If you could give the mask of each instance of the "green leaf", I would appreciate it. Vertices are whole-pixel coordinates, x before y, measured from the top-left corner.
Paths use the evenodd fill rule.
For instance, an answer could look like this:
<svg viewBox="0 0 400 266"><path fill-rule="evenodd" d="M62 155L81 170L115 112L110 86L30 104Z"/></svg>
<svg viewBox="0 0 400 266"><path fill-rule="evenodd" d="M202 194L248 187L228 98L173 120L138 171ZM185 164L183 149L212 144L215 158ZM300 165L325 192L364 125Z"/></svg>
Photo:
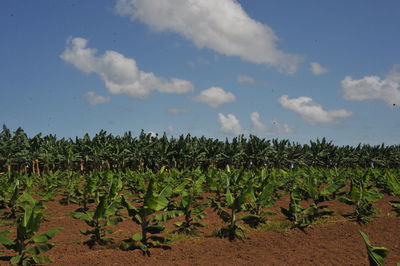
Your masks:
<svg viewBox="0 0 400 266"><path fill-rule="evenodd" d="M142 235L138 233L136 235L135 233L132 237L133 240L136 241L141 241L142 239Z"/></svg>
<svg viewBox="0 0 400 266"><path fill-rule="evenodd" d="M63 228L55 228L51 230L50 230L40 234L40 235L33 237L33 241L36 243L43 243L48 241L52 238L59 232L63 230Z"/></svg>
<svg viewBox="0 0 400 266"><path fill-rule="evenodd" d="M44 257L32 256L32 258L36 264L40 264L51 263L52 261L52 259L48 257Z"/></svg>
<svg viewBox="0 0 400 266"><path fill-rule="evenodd" d="M106 207L106 200L105 196L102 196L100 199L100 201L97 206L94 214L93 217L94 220L100 219L105 217Z"/></svg>
<svg viewBox="0 0 400 266"><path fill-rule="evenodd" d="M234 200L233 196L228 188L227 191L225 194L226 201L229 206L231 206L233 204Z"/></svg>
<svg viewBox="0 0 400 266"><path fill-rule="evenodd" d="M15 256L10 259L10 263L13 264L19 264L21 263L22 255L17 255L19 256Z"/></svg>
<svg viewBox="0 0 400 266"><path fill-rule="evenodd" d="M89 223L90 222L94 219L88 215L88 214L80 212L72 212L67 215L70 216L75 219L81 219Z"/></svg>
<svg viewBox="0 0 400 266"><path fill-rule="evenodd" d="M107 226L111 226L109 225L113 226L116 225L124 220L124 218L120 216L116 217L113 217L108 220L106 224Z"/></svg>
<svg viewBox="0 0 400 266"><path fill-rule="evenodd" d="M38 255L49 250L54 247L54 244L52 243L44 243L46 244L42 244L29 248L30 249L26 249L26 253L34 255Z"/></svg>
<svg viewBox="0 0 400 266"><path fill-rule="evenodd" d="M382 247L373 247L370 242L368 237L364 232L360 231L359 231L363 239L366 246L368 252L368 256L370 263L371 266L383 266L384 264L385 259L387 255L388 251L386 248Z"/></svg>
<svg viewBox="0 0 400 266"><path fill-rule="evenodd" d="M171 186L166 186L160 193L157 200L157 208L154 210L159 211L163 209L168 206L169 201L168 198L169 197L172 195L172 190Z"/></svg>
<svg viewBox="0 0 400 266"><path fill-rule="evenodd" d="M6 246L10 246L14 245L14 242L11 240L7 238L7 235L11 232L8 230L5 231L0 233L0 243Z"/></svg>

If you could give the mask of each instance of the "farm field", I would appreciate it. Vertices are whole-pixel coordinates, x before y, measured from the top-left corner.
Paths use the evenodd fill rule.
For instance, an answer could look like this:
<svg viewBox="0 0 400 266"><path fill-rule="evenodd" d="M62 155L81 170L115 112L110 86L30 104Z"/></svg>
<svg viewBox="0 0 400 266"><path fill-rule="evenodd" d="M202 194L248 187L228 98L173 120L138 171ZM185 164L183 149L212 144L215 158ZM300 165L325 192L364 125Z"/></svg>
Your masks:
<svg viewBox="0 0 400 266"><path fill-rule="evenodd" d="M243 136L224 141L186 136L175 138L160 137L142 133L136 138L129 132L122 136L114 136L101 131L92 138L86 135L82 138L60 139L53 135L28 137L20 127L13 133L4 126L0 138L0 262L25 265L51 263L55 265L102 265L153 264L180 265L195 264L232 265L237 264L274 265L366 265L371 261L393 265L400 262L400 159L400 147L380 145L337 146L323 139L304 144L293 143L286 140L266 140L251 135L248 139Z"/></svg>
<svg viewBox="0 0 400 266"><path fill-rule="evenodd" d="M359 169L315 169L311 168L292 170L246 170L228 168L224 170L210 169L209 171L164 169L154 173L150 171L98 171L83 175L75 172L58 172L40 175L14 175L18 181L18 195L28 192L37 200L41 199L46 207L39 233L56 228L63 228L50 242L55 243L54 248L40 255L53 258L53 265L157 265L161 264L170 265L245 265L368 265L367 251L359 231L366 232L374 246L383 246L389 250L385 265L393 265L400 260L400 224L398 214L399 195L392 192L400 183L394 176L398 170ZM151 235L171 239L168 243L160 239L146 244L151 255L147 256L136 241L133 250L121 250L121 243L141 232L141 226L129 218L127 200L139 210L147 204L148 217L165 216L152 222L154 226L161 226ZM108 233L103 232L102 239L113 239L102 243L88 243L93 234L83 235L79 230L93 230L83 219L75 219L71 213L93 214L105 197L108 203L119 202L109 217L103 216L104 221L119 217L127 218L113 225L104 226L114 230ZM193 234L175 233L180 227L175 223L184 221L183 204L191 194L194 200L191 205L192 225L185 229L193 230ZM362 181L366 184L361 190L373 197L362 201L367 205L359 209L362 213L356 216L356 205L347 202L356 191L356 183ZM4 206L0 232L15 227L15 218L6 218L11 212L10 206ZM228 228L231 220L224 220L224 209L229 213L235 212L237 227ZM3 259L16 254L2 246L0 253ZM257 201L263 211L256 215L254 208ZM16 200L16 217L23 216ZM10 203L7 193L3 191L3 203ZM221 227L233 234L221 235ZM152 201L157 201L156 207L150 207ZM204 226L195 226L195 222L202 222ZM300 201L295 200L298 191L300 196ZM46 180L51 189L45 189ZM2 180L9 179L3 175ZM252 218L245 220L249 214Z"/></svg>

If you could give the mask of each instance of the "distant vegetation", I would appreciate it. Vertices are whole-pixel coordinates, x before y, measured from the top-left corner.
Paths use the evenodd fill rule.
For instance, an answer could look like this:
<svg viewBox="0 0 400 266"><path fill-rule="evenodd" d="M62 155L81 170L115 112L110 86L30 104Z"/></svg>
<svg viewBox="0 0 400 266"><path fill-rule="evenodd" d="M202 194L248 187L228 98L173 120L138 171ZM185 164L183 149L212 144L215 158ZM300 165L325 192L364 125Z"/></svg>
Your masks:
<svg viewBox="0 0 400 266"><path fill-rule="evenodd" d="M215 168L223 169L227 166L248 169L261 167L274 168L332 167L345 168L363 167L394 168L400 167L400 145L385 146L384 144L375 146L365 144L356 146L338 146L325 139L312 141L308 144L293 143L288 140L269 139L262 139L252 135L248 137L240 136L225 141L203 137L196 137L189 135L182 135L178 138L164 136L154 136L142 132L135 138L130 131L121 136L114 136L102 130L92 138L87 134L73 139L58 138L54 135L46 135L38 134L30 139L21 127L12 132L4 125L0 135L0 172L20 171L37 174L59 170L72 170L86 172L94 170L113 169L124 169L128 168L132 170L149 169L156 171L163 166L180 169L194 169L198 167L202 169Z"/></svg>

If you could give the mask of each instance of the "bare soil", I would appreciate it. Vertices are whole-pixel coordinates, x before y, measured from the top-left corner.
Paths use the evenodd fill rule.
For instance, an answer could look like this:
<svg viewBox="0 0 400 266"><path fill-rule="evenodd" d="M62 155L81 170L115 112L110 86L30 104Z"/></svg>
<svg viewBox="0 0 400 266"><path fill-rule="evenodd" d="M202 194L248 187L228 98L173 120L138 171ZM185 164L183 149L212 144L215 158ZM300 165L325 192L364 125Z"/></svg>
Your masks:
<svg viewBox="0 0 400 266"><path fill-rule="evenodd" d="M51 257L54 261L51 265L368 265L367 252L359 232L364 231L369 237L374 246L384 246L390 250L385 265L393 265L400 262L400 218L395 216L391 211L390 201L396 198L387 196L374 205L379 209L379 216L373 219L371 223L360 225L348 219L345 215L351 213L353 208L337 201L329 202L329 206L336 214L302 231L298 229L288 229L288 223L282 215L271 216L269 223L263 229L246 231L247 239L233 241L212 237L213 232L224 225L210 207L204 220L207 225L199 236L186 238L176 239L168 250L158 249L152 249L151 257L143 256L140 250L126 251L118 250L118 244L124 239L139 231L137 226L129 219L119 224L114 228L115 232L111 235L115 241L115 245L89 247L83 243L89 238L79 233L79 229L88 228L84 222L67 216L69 212L73 211L79 207L73 204L66 206L59 204L57 200L45 203L51 215L47 216L42 226L43 231L58 227L65 228L52 240L57 245L44 255ZM279 213L279 207L287 207L290 201L286 195L271 209ZM11 254L0 246L0 256ZM167 225L168 232L172 232L174 228L171 221ZM0 226L0 232L4 231L9 226ZM3 260L0 265L8 265Z"/></svg>

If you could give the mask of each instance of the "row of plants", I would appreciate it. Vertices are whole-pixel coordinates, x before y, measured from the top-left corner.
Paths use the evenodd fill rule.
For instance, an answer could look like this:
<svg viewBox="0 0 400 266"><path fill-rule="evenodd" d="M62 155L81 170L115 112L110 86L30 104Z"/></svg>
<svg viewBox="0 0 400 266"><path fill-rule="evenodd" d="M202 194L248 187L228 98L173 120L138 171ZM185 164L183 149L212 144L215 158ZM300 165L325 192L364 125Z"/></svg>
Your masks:
<svg viewBox="0 0 400 266"><path fill-rule="evenodd" d="M290 201L287 207L281 210L293 227L302 229L311 225L323 217L331 215L335 212L327 207L328 201L339 200L354 207L349 217L360 223L368 223L377 213L372 203L382 198L385 194L400 197L400 169L345 169L305 168L288 170L278 169L235 169L228 167L224 170L212 168L202 172L201 168L180 170L163 167L155 173L149 169L142 171L133 171L129 169L114 171L94 171L90 173L63 171L40 175L34 174L9 174L0 176L0 205L3 217L17 220L17 236L14 241L8 238L9 231L0 233L0 243L18 253L9 259L13 263L42 263L49 259L37 256L53 246L47 242L61 229L55 229L43 234L36 236L42 217L43 201L54 200L57 194L61 204L77 204L77 210L69 214L72 218L84 220L89 229L80 232L89 238L85 241L89 246L113 243L111 236L112 228L125 219L129 219L140 227L140 231L119 243L123 250L140 249L145 254L150 255L151 248L159 247L168 248L169 241L165 236L165 222L177 217L176 232L188 234L196 234L200 228L206 226L202 221L206 214L205 209L210 206L223 221L224 226L215 232L216 236L225 237L232 240L245 238L245 226L256 228L266 223L269 215L274 215L271 209L279 198L289 194ZM400 201L392 201L392 208L399 215ZM34 200L30 194L40 195L41 201ZM27 247L36 243L36 247Z"/></svg>
<svg viewBox="0 0 400 266"><path fill-rule="evenodd" d="M384 144L373 146L367 144L355 146L338 146L325 139L312 141L308 144L301 144L285 140L274 139L270 140L251 135L247 137L242 135L229 140L223 140L187 135L182 135L178 138L148 134L142 132L135 138L130 131L120 136L114 136L103 130L91 138L88 134L74 139L58 138L54 135L43 136L41 133L29 138L22 128L18 128L13 132L4 125L0 135L0 172L21 171L39 175L52 171L61 170L86 171L109 169L123 169L128 168L133 170L150 168L155 171L166 165L171 168L183 169L188 168L194 169L198 167L205 170L211 167L223 169L227 166L247 169L263 167L274 168L311 167L338 167L342 168L357 167L400 168L400 145L385 146Z"/></svg>

